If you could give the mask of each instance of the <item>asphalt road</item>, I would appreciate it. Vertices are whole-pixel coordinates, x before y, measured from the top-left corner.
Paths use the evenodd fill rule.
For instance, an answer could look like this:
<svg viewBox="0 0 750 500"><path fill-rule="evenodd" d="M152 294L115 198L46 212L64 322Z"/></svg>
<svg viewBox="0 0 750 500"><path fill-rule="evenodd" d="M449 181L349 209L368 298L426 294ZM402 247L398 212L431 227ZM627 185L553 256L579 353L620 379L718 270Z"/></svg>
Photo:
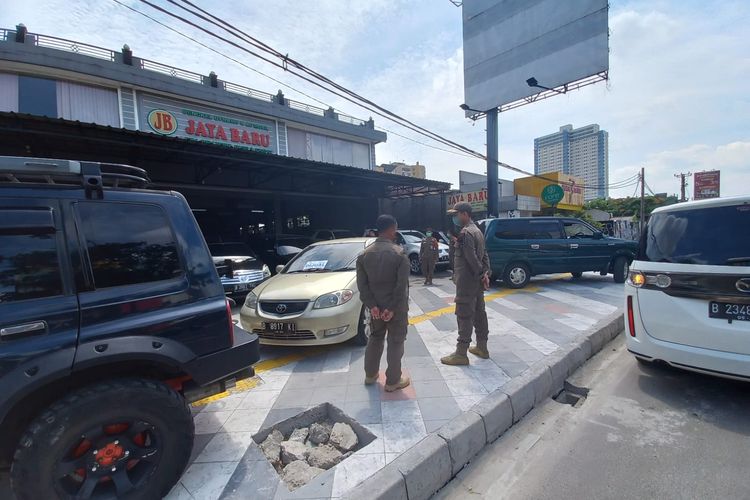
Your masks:
<svg viewBox="0 0 750 500"><path fill-rule="evenodd" d="M664 367L640 367L626 350L621 335L568 380L575 385L590 388L589 396L575 407L551 400L535 410L508 433L487 448L448 485L435 496L439 499L645 499L750 499L750 384L709 377Z"/></svg>

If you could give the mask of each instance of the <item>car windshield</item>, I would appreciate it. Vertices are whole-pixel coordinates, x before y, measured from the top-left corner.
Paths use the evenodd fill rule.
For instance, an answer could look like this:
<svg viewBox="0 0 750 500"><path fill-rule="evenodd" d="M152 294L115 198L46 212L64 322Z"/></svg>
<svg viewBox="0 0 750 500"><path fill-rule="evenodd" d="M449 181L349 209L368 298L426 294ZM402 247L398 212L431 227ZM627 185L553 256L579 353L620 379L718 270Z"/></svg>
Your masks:
<svg viewBox="0 0 750 500"><path fill-rule="evenodd" d="M404 241L408 244L421 243L422 239L418 237L411 234L403 234Z"/></svg>
<svg viewBox="0 0 750 500"><path fill-rule="evenodd" d="M215 243L213 244L209 244L209 248L210 252L213 257L236 256L243 256L248 257L252 260L256 259L254 253L245 245L241 243Z"/></svg>
<svg viewBox="0 0 750 500"><path fill-rule="evenodd" d="M284 273L316 272L334 272L354 269L355 262L359 254L364 250L365 245L362 241L355 243L335 243L311 246L306 249L298 255L295 259L291 261Z"/></svg>
<svg viewBox="0 0 750 500"><path fill-rule="evenodd" d="M403 237L410 236L418 239L421 241L425 236L424 234L418 231L405 231L401 234L405 236Z"/></svg>
<svg viewBox="0 0 750 500"><path fill-rule="evenodd" d="M750 265L750 204L737 205L689 210L674 211L654 214L647 225L646 234L641 243L639 254L639 260L658 262L710 265L737 265L746 266Z"/></svg>

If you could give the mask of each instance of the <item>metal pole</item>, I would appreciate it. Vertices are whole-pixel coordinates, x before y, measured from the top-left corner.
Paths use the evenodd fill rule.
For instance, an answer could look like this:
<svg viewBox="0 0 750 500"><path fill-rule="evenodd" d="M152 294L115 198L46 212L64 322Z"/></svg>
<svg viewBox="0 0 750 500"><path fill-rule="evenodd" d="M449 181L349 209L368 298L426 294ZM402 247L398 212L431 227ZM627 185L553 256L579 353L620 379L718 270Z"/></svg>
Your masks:
<svg viewBox="0 0 750 500"><path fill-rule="evenodd" d="M497 107L486 112L486 116L487 174L488 217L498 217L498 112Z"/></svg>
<svg viewBox="0 0 750 500"><path fill-rule="evenodd" d="M645 168L642 167L640 177L641 188L640 209L640 229L642 233L645 221Z"/></svg>

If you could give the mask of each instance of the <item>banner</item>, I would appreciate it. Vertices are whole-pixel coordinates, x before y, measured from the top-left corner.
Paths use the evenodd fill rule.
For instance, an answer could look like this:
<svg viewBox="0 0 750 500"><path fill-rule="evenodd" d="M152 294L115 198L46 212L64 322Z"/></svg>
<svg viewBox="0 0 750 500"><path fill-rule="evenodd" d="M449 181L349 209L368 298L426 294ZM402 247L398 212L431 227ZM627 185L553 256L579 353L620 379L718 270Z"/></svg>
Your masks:
<svg viewBox="0 0 750 500"><path fill-rule="evenodd" d="M716 198L720 196L720 171L718 170L711 171L697 172L694 175L694 187L693 198L696 200L712 198Z"/></svg>
<svg viewBox="0 0 750 500"><path fill-rule="evenodd" d="M452 208L456 203L463 202L468 202L472 207L472 212L487 212L488 203L487 202L487 189L463 193L462 192L454 193L448 195L447 207Z"/></svg>

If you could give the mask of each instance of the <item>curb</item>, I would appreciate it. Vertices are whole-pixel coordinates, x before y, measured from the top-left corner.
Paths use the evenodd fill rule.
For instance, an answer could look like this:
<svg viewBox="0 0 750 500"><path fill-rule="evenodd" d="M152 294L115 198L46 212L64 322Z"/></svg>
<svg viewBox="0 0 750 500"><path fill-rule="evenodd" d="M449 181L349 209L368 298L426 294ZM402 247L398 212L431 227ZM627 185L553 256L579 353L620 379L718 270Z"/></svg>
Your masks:
<svg viewBox="0 0 750 500"><path fill-rule="evenodd" d="M533 366L486 397L467 411L456 417L434 433L428 435L385 467L345 494L344 499L359 500L363 498L390 500L394 499L415 500L426 500L451 480L481 449L501 436L525 415L548 398L556 395L563 390L566 379L590 358L604 347L624 329L624 319L622 311L606 317L589 330L544 359L542 363Z"/></svg>

